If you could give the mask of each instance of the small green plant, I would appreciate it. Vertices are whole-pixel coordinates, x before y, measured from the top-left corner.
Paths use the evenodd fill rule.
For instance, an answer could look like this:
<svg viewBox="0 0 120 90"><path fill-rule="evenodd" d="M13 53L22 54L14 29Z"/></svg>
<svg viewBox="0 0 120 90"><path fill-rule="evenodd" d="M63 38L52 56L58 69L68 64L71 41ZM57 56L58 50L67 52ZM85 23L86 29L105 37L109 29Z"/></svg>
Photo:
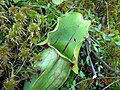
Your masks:
<svg viewBox="0 0 120 90"><path fill-rule="evenodd" d="M71 70L72 69L77 75L78 73L78 58L79 50L82 44L82 43L85 39L86 36L86 39L89 35L87 30L90 24L90 21L84 20L81 14L73 12L72 13L68 13L63 16L62 15L59 19L58 17L58 22L54 30L48 33L48 38L44 41L37 45L41 45L47 43L49 47L51 47L50 51L49 49L48 49L44 51L45 52L41 54L42 60L43 61L37 62L36 61L37 65L35 63L35 67L40 67L38 68L43 70L41 71L44 71L40 76L39 75L35 81L36 75L35 77L34 75L31 83L29 82L25 84L24 89L25 90L36 90L40 89L47 90L45 89L52 90L50 89L55 90L61 87L68 77ZM53 51L53 55L52 53ZM49 60L51 61L48 61ZM72 65L74 66L71 66ZM46 84L47 83L49 84ZM28 88L29 87L31 88Z"/></svg>
<svg viewBox="0 0 120 90"><path fill-rule="evenodd" d="M119 38L120 31L119 26L120 28L120 0L1 0L0 3L0 89L6 89L8 90L13 89L18 90L22 90L25 82L30 81L32 77L31 75L37 75L41 73L39 68L34 68L33 65L36 62L41 60L41 57L39 53L48 47L47 45L39 46L35 45L39 42L44 41L47 37L48 32L53 30L57 23L57 18L62 16L67 13L72 12L78 12L82 14L85 20L91 20L91 25L88 29L90 36L90 43L89 48L90 56L89 57L86 51L86 47L84 41L81 47L78 57L78 74L71 72L66 82L62 86L59 90L64 90L68 89L73 90L81 89L86 90L90 89L91 90L102 89L107 88L112 89L116 89L120 87L119 82L119 75L115 75L115 74L111 72L115 70L107 70L99 60L99 58L95 58L92 52L93 51L104 60L104 61L115 69L120 69L120 65L119 61L120 57L120 36ZM93 74L90 65L90 58L91 56L94 67L97 73L97 78L92 80Z"/></svg>

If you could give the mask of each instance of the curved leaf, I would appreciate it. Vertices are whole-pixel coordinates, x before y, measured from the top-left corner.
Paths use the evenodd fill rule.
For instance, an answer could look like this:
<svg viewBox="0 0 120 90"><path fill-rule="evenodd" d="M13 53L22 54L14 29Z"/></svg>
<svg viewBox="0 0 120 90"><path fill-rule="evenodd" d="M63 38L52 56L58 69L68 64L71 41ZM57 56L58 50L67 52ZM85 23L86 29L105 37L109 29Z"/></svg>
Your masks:
<svg viewBox="0 0 120 90"><path fill-rule="evenodd" d="M54 49L50 48L49 48L45 50L40 53L40 55L41 61L37 61L34 65L34 68L38 68L42 71L40 72L43 72L48 69L51 69L53 66L58 60L59 56ZM32 75L31 76L32 79L29 81L25 82L24 87L24 89L22 90L30 90L32 86L37 79L40 75L35 73L36 74Z"/></svg>
<svg viewBox="0 0 120 90"><path fill-rule="evenodd" d="M62 59L64 58L59 57L58 61L54 64L52 68L48 69L44 72L43 73L43 74L39 76L32 86L31 90L57 90L62 84L63 86L64 81L65 82L69 75L71 70L70 66L70 62L67 62L69 61Z"/></svg>
<svg viewBox="0 0 120 90"><path fill-rule="evenodd" d="M79 51L83 41L85 40L84 38L89 36L88 29L88 28L91 23L90 21L86 20L84 20L81 14L76 12L70 12L72 13L68 13L58 18L58 22L57 25L54 30L48 33L48 37L45 41L44 44L46 41L50 47L54 48L61 57L65 58L71 62L76 64L74 66L73 68L75 73L78 73L77 63ZM42 44L37 44L40 45Z"/></svg>

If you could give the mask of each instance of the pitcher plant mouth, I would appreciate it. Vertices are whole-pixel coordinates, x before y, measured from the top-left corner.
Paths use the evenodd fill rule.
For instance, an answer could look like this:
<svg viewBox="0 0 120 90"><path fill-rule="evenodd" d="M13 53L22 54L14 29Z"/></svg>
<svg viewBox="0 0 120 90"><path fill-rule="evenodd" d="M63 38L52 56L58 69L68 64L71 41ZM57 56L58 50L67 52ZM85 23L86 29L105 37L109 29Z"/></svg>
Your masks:
<svg viewBox="0 0 120 90"><path fill-rule="evenodd" d="M26 82L24 86L24 90L56 90L60 88L67 79L69 75L71 70L77 74L78 74L78 59L79 51L83 42L85 39L84 37L88 38L87 37L89 36L88 29L91 23L89 20L84 20L82 15L80 13L74 12L70 12L58 18L56 27L55 28L53 31L48 32L47 39L44 41L36 45L42 45L46 44L51 48L49 48L45 50L40 53L41 61L39 61L34 64L34 68L37 67L38 67L43 71L41 75L35 76L37 75L30 75L34 78L31 81L31 83L27 82Z"/></svg>
<svg viewBox="0 0 120 90"><path fill-rule="evenodd" d="M49 32L48 31L47 39L42 42L37 44L38 45L43 45L47 43L49 47L51 47L55 49L60 56L66 59L72 63L74 64L73 69L73 70L77 75L78 73L78 65L77 67L78 59L79 51L82 44L85 39L85 37L88 38L89 36L88 29L89 25L90 27L91 21L87 20L84 20L82 15L80 13L76 12L72 12L68 13L65 13L67 14L60 16L62 17L58 17L57 22L57 24L54 30Z"/></svg>

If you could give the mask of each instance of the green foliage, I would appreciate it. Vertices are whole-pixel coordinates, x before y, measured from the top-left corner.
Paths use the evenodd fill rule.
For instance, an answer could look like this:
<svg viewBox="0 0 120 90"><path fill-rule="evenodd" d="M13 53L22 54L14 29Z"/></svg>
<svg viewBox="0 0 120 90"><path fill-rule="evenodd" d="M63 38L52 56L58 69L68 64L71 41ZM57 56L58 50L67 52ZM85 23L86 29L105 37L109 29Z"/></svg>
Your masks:
<svg viewBox="0 0 120 90"><path fill-rule="evenodd" d="M53 3L57 5L61 4L63 1L67 1L65 0L52 0Z"/></svg>
<svg viewBox="0 0 120 90"><path fill-rule="evenodd" d="M47 13L43 14L47 10L43 11L42 12L43 8L40 8L38 12L38 8L34 7L30 7L24 6L22 7L18 5L21 5L16 3L16 6L12 1L8 1L8 3L3 0L2 0L0 5L2 10L1 9L0 16L0 58L0 83L1 89L3 89L5 88L9 90L15 88L13 89L22 88L18 86L22 86L20 85L21 83L23 87L23 83L20 82L22 82L28 78L30 78L29 74L34 72L35 73L33 68L32 67L32 62L37 61L41 58L39 58L39 52L43 49L38 47L35 44L40 41L45 39L46 34L44 34L48 31L52 30L55 24L54 24L56 21L55 22L56 16L48 10ZM41 3L41 5L44 5L44 3ZM52 17L49 16L51 15ZM13 74L12 76L10 75ZM13 81L14 79L14 83Z"/></svg>
<svg viewBox="0 0 120 90"><path fill-rule="evenodd" d="M120 35L119 37L120 31L120 9L119 11L120 5L120 0L67 0L65 1L61 0L60 4L59 5L55 5L52 1L53 0L0 0L0 64L0 84L1 88L0 89L5 89L5 88L9 90L14 88L15 89L22 89L23 84L24 80L30 80L30 75L34 73L35 74L36 74L35 70L33 68L32 63L37 61L41 59L40 58L39 52L43 50L46 46L37 47L35 44L46 39L46 37L47 33L55 28L56 22L56 18L61 15L70 12L80 12L83 16L86 20L87 19L91 20L91 25L89 29L89 32L92 38L92 43L91 50L93 50L101 57L110 65L115 69L120 69ZM83 43L78 60L79 68L78 75L71 73L66 82L61 88L61 90L70 89L70 90L75 89L88 90L88 89L92 90L97 89L104 89L102 88L117 80L113 78L119 78L119 76L116 76L106 69L99 61L93 60L95 67L95 68L98 73L99 77L105 78L106 81L102 82L105 79L97 80L93 81L92 79L88 79L92 77L92 72L89 65L89 58L85 58L87 57L85 49L85 45ZM108 88L112 89L116 89L120 87L119 82L116 83L118 84L115 83L111 86ZM107 77L111 77L113 79L107 79ZM107 4L108 6L108 11L107 8ZM107 18L107 14L108 12L108 16ZM107 3L104 2L107 1ZM82 76L83 78L80 77Z"/></svg>
<svg viewBox="0 0 120 90"><path fill-rule="evenodd" d="M53 31L48 33L48 38L46 40L46 44L47 42L49 46L55 48L58 53L59 53L61 57L65 58L76 65L73 66L73 71L76 73L78 73L78 65L77 67L78 58L79 50L81 46L83 41L85 40L84 38L89 36L88 31L89 30L87 30L90 24L90 21L84 20L83 19L82 15L78 13L72 12L74 13L69 13L65 15L60 17L59 19L58 17L58 22L56 27ZM60 34L63 33L62 35ZM74 63L75 62L77 63Z"/></svg>
<svg viewBox="0 0 120 90"><path fill-rule="evenodd" d="M4 88L7 90L13 90L15 86L17 83L12 77L9 81L8 78L4 83Z"/></svg>
<svg viewBox="0 0 120 90"><path fill-rule="evenodd" d="M65 15L58 18L57 24L54 30L48 33L48 36L46 40L42 42L43 45L43 42L48 43L48 45L52 48L50 49L46 49L41 55L41 57L42 61L40 61L36 62L35 66L35 68L37 63L37 68L38 66L41 70L45 70L44 71L35 81L34 80L33 78L34 83L32 82L32 86L30 82L30 84L25 84L25 90L31 90L29 89L36 90L41 88L44 90L48 89L51 90L51 89L54 90L58 89L65 81L69 75L69 73L71 70L70 64L73 64L73 71L78 74L78 66L77 64L78 60L79 48L81 48L82 43L85 39L83 38L86 37L87 38L89 34L87 28L89 27L90 23L90 21L84 20L83 19L82 15L78 13L74 12L70 13L68 13ZM83 73L81 71L80 73L81 77L83 77ZM63 34L61 36L61 33L65 33ZM49 84L44 84L47 82ZM77 67L74 68L74 66L77 66ZM42 43L38 44L39 45ZM56 50L51 50L54 49ZM73 56L72 58L70 57ZM26 88L29 87L31 88ZM76 63L74 63L75 61ZM34 78L34 76L32 77Z"/></svg>

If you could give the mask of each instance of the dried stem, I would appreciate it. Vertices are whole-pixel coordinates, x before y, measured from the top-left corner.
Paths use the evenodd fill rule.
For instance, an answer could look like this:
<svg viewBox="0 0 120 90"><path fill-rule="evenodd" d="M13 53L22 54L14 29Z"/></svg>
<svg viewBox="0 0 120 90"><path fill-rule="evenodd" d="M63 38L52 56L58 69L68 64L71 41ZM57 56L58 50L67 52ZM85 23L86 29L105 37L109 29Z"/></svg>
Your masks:
<svg viewBox="0 0 120 90"><path fill-rule="evenodd" d="M108 85L104 88L101 90L105 90L112 85L117 82L120 81L120 79L117 80Z"/></svg>
<svg viewBox="0 0 120 90"><path fill-rule="evenodd" d="M104 65L104 66L108 67L106 68L108 69L116 74L120 75L120 70L115 70L111 67L98 56L96 54L94 51L91 51L91 52L95 58L101 61ZM88 56L90 57L90 55L89 48L88 50L90 43L90 37L84 39L86 39L86 47ZM95 76L96 73L94 67L92 63L91 58L90 59L90 61L93 73L94 73Z"/></svg>
<svg viewBox="0 0 120 90"><path fill-rule="evenodd" d="M94 74L93 79L97 77L97 75L93 64L90 56L89 47L90 44L87 38L85 43L86 45L87 56L88 55L90 61L90 65L92 69L93 73Z"/></svg>
<svg viewBox="0 0 120 90"><path fill-rule="evenodd" d="M95 58L101 61L104 65L105 66L111 71L115 73L116 74L120 75L120 70L115 70L111 67L98 56L97 57L96 53L93 51L90 52L94 55Z"/></svg>
<svg viewBox="0 0 120 90"><path fill-rule="evenodd" d="M106 5L107 13L107 19L108 31L110 29L109 20L109 13L108 8L108 4L106 0L104 0Z"/></svg>

